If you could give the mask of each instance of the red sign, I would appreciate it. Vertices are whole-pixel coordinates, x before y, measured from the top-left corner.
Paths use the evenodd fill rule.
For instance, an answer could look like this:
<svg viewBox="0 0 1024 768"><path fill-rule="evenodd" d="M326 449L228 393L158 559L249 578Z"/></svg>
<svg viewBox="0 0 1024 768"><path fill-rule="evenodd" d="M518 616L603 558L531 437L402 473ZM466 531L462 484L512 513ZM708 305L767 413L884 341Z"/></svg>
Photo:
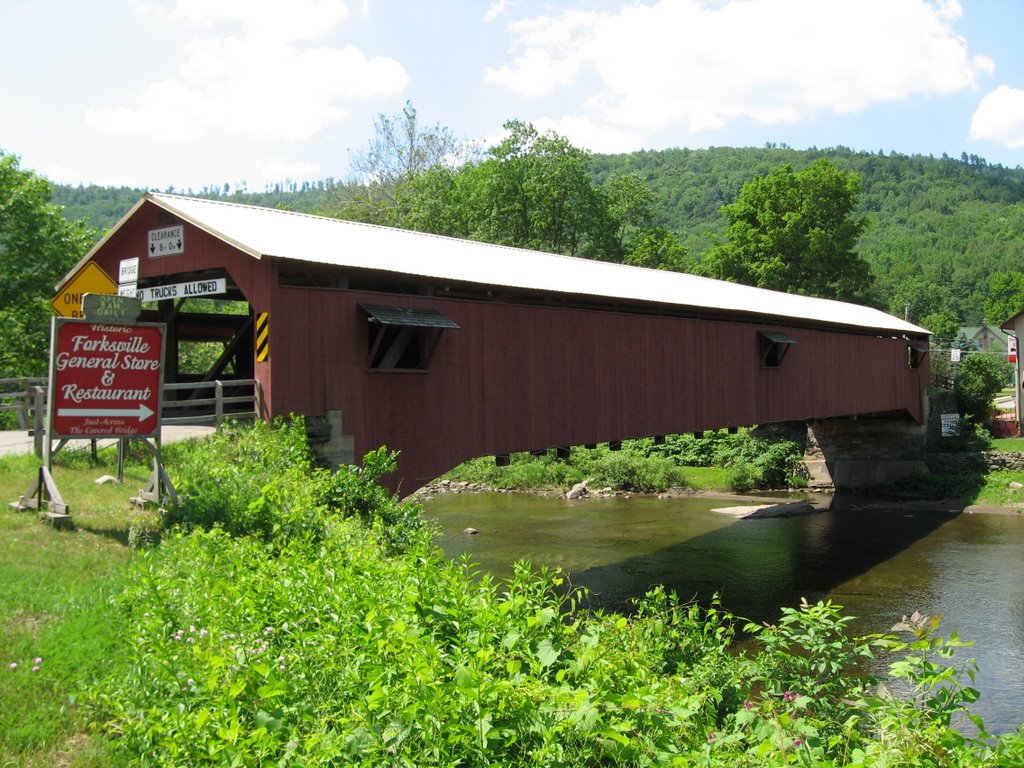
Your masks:
<svg viewBox="0 0 1024 768"><path fill-rule="evenodd" d="M124 325L54 318L50 381L50 420L51 438L143 437L155 434L159 430L163 350L163 325Z"/></svg>

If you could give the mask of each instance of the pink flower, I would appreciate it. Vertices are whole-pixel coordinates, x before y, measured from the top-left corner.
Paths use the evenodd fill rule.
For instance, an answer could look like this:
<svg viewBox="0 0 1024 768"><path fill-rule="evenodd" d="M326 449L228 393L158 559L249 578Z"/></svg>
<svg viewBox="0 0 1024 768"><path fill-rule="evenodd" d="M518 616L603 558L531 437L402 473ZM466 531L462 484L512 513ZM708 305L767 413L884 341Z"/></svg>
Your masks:
<svg viewBox="0 0 1024 768"><path fill-rule="evenodd" d="M793 702L797 698L798 694L794 692L790 691L786 691L783 695L783 701L789 703Z"/></svg>

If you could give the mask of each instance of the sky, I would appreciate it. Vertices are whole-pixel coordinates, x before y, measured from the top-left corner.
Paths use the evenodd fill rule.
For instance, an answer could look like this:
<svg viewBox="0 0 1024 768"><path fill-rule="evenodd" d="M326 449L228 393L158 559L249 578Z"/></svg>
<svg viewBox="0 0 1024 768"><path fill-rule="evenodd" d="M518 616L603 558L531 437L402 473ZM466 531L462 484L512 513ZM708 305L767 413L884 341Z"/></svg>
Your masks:
<svg viewBox="0 0 1024 768"><path fill-rule="evenodd" d="M467 0L0 0L0 151L20 157L20 165L58 183L201 191L206 186L261 191L276 183L352 179L351 160L369 145L379 115L397 115L410 102L422 127L442 126L460 139L489 147L501 139L503 123L516 118L565 137L574 145L602 154L682 147L787 145L797 149L844 146L861 151L960 157L965 152L1008 167L1024 166L1024 0Z"/></svg>

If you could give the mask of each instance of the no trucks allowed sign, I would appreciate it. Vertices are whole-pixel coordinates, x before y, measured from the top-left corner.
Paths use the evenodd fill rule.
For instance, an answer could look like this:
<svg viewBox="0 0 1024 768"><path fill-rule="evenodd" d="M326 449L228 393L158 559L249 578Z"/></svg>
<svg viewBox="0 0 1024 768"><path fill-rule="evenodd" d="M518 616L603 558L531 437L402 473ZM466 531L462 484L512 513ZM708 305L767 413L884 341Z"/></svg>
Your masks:
<svg viewBox="0 0 1024 768"><path fill-rule="evenodd" d="M100 322L54 318L50 372L50 436L56 438L149 437L159 432L164 341L163 326L154 324L109 324Z"/></svg>

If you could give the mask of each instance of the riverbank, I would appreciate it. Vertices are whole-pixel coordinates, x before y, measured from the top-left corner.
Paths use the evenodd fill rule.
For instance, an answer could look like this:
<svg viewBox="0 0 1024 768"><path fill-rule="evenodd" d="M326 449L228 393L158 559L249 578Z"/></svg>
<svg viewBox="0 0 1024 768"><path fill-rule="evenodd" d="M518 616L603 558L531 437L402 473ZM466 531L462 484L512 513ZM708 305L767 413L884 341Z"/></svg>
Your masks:
<svg viewBox="0 0 1024 768"><path fill-rule="evenodd" d="M834 508L851 509L866 509L897 506L905 510L947 512L951 514L987 514L1024 515L1024 478L1017 480L1011 477L1020 473L1000 473L987 492L979 492L979 498L1000 495L1018 496L1019 500L1007 499L999 503L988 502L970 503L963 499L955 499L914 497L906 494L838 494L793 490L770 491L759 494L739 493L710 489L671 488L658 492L642 492L605 487L592 489L584 482L567 491L557 488L497 488L478 483L440 478L416 491L407 500L419 502L428 502L439 496L450 494L476 494L483 493L514 494L565 499L651 497L660 499L699 498L738 502L733 505L716 506L715 511L742 519L795 516L827 511Z"/></svg>

